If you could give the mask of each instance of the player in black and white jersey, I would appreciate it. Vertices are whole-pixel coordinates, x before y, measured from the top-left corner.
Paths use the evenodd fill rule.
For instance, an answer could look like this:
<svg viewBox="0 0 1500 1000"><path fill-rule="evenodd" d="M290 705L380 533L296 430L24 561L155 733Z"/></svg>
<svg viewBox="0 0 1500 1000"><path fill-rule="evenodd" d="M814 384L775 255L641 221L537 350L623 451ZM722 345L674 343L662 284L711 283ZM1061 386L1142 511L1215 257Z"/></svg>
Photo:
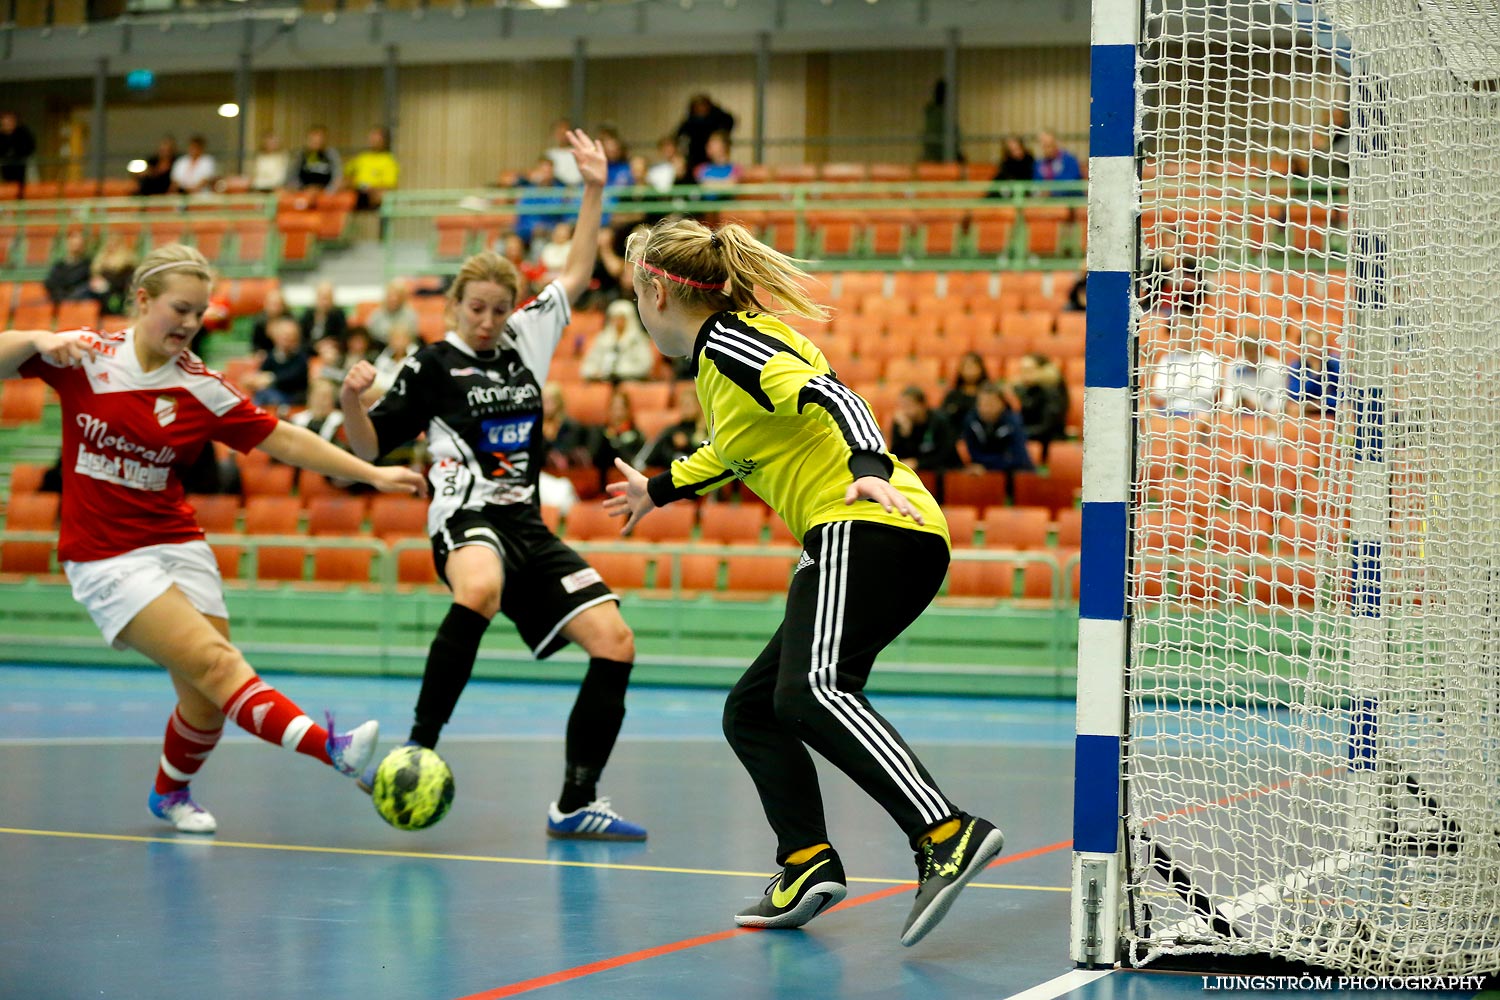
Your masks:
<svg viewBox="0 0 1500 1000"><path fill-rule="evenodd" d="M487 251L465 261L448 295L454 325L443 341L427 346L408 359L385 396L366 411L359 398L374 382L375 368L361 361L345 377L341 397L348 439L356 454L373 460L425 433L432 460L428 527L438 572L455 598L430 648L409 743L433 748L471 674L482 636L497 611L509 617L537 658L545 658L571 641L584 648L591 659L567 726L565 775L561 794L549 810L547 834L559 838L645 840L647 831L617 815L595 789L623 722L625 692L634 658L633 634L619 613L618 600L596 572L541 521L537 491L544 455L541 393L553 353L571 316L571 304L588 286L595 262L606 162L602 146L578 130L569 135L585 186L569 254L561 275L521 310L515 310L521 277L509 260Z"/></svg>

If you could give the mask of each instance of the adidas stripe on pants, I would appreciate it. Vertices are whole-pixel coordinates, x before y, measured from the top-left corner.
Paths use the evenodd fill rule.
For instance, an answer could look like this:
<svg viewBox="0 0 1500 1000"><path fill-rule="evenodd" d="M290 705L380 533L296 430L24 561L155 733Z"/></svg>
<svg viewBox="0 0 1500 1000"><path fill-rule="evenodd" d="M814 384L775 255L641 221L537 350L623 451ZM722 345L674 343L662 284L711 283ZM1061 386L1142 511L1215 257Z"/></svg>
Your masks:
<svg viewBox="0 0 1500 1000"><path fill-rule="evenodd" d="M782 626L731 691L724 712L724 734L754 782L778 842L778 860L802 848L829 840L810 747L844 772L889 813L914 844L931 827L958 812L896 730L874 710L862 692L877 655L921 614L941 587L949 561L947 547L938 535L866 521L845 521L814 526L804 540L806 558L792 579Z"/></svg>

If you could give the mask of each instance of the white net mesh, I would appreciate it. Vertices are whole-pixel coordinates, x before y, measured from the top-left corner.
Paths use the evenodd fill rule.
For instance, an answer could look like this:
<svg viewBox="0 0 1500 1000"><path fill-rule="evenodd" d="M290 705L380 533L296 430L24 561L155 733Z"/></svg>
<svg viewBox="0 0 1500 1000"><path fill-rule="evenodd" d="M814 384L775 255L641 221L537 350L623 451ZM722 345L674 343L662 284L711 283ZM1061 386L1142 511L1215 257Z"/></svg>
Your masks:
<svg viewBox="0 0 1500 1000"><path fill-rule="evenodd" d="M1125 754L1129 909L1124 939L1134 962L1193 952L1269 954L1362 974L1500 971L1500 119L1500 7L1492 0L1330 0L1323 2L1145 0L1139 69L1142 218L1137 304L1136 456L1131 531L1129 722Z"/></svg>

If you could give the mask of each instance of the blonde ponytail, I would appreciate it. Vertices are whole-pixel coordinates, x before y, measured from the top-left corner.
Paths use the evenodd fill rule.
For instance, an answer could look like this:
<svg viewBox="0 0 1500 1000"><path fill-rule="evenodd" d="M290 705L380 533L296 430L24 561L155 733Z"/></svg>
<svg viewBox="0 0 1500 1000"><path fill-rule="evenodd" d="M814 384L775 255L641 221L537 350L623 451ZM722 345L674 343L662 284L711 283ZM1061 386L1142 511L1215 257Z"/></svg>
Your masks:
<svg viewBox="0 0 1500 1000"><path fill-rule="evenodd" d="M627 242L626 261L665 278L668 290L688 307L738 311L783 312L811 319L826 319L828 310L811 299L803 287L811 276L799 266L801 262L759 242L743 225L729 222L715 231L690 218L670 218L643 232L634 233ZM762 291L782 303L782 310L771 310L758 296Z"/></svg>

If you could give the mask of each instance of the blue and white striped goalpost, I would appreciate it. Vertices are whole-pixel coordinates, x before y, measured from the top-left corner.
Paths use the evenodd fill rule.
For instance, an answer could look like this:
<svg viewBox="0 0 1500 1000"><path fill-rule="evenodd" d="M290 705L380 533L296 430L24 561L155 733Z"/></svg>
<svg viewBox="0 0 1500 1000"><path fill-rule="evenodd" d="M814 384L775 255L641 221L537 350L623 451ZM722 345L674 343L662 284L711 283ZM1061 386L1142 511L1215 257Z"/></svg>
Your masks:
<svg viewBox="0 0 1500 1000"><path fill-rule="evenodd" d="M1071 959L1083 965L1112 964L1118 959L1122 858L1122 740L1126 723L1124 686L1129 644L1126 612L1129 503L1133 460L1132 329L1133 275L1136 267L1138 219L1136 57L1140 28L1139 0L1094 0L1091 39L1091 99L1089 153L1086 354L1084 410L1084 459L1075 753L1074 849L1070 946Z"/></svg>

